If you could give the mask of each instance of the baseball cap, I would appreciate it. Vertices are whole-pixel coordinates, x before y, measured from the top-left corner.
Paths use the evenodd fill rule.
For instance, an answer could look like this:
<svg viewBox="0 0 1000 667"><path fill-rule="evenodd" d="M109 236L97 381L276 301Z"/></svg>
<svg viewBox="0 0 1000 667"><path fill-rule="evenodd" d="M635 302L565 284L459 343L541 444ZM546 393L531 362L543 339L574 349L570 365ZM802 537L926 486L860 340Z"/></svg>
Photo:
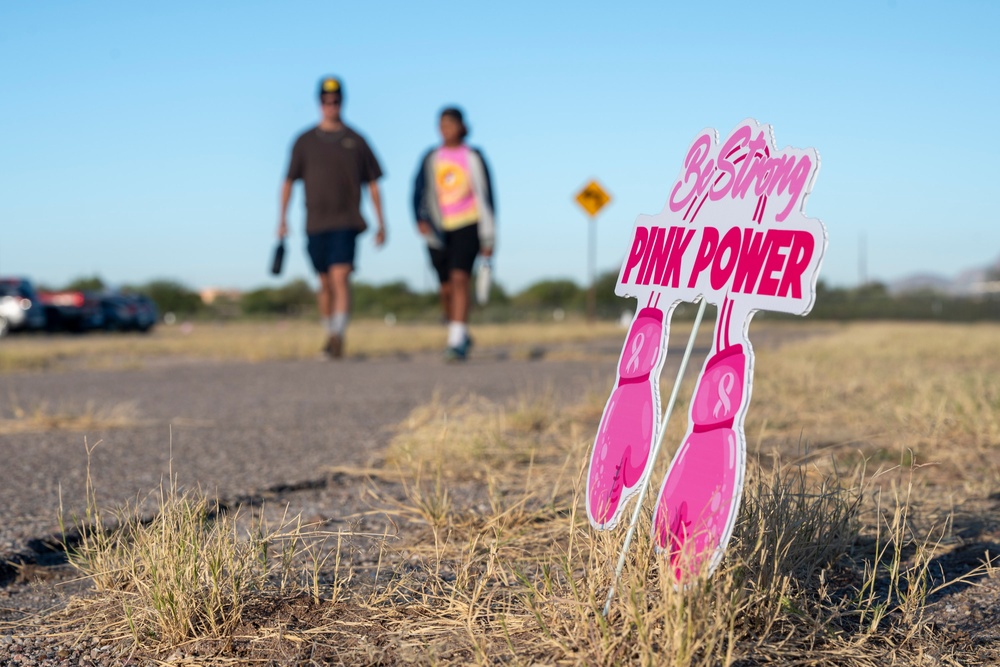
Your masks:
<svg viewBox="0 0 1000 667"><path fill-rule="evenodd" d="M339 78L332 76L327 76L321 80L318 93L321 98L323 94L328 94L339 93L343 98L343 84Z"/></svg>

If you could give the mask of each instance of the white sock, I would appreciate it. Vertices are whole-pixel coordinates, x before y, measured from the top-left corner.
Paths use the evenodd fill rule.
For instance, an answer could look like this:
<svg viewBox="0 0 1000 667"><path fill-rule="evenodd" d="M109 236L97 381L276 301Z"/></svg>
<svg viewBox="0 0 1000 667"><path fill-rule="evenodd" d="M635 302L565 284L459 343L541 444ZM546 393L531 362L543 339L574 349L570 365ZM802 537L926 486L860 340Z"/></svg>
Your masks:
<svg viewBox="0 0 1000 667"><path fill-rule="evenodd" d="M324 329L327 334L329 335L333 333L333 320L332 316L327 317L325 316L321 316L321 325Z"/></svg>
<svg viewBox="0 0 1000 667"><path fill-rule="evenodd" d="M330 320L330 333L340 336L343 336L348 322L348 313L344 312L334 313Z"/></svg>
<svg viewBox="0 0 1000 667"><path fill-rule="evenodd" d="M464 322L456 321L450 321L448 327L448 332L447 345L450 347L457 347L462 345L465 341L467 334L467 327Z"/></svg>

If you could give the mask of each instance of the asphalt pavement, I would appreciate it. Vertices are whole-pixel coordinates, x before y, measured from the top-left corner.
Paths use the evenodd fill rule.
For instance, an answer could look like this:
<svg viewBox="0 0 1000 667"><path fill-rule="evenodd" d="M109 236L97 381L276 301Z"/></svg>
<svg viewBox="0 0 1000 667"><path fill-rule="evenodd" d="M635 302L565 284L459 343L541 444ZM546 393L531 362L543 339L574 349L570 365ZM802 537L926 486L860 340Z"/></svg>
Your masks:
<svg viewBox="0 0 1000 667"><path fill-rule="evenodd" d="M242 363L180 362L133 370L84 370L0 375L0 416L10 418L16 407L29 413L125 416L125 426L0 434L0 558L23 557L28 546L57 532L60 500L68 515L84 509L88 446L92 447L91 470L100 503L115 505L154 492L172 469L183 486L200 486L210 497L233 498L263 489L306 482L332 466L368 466L377 460L396 427L412 410L438 396L444 401L474 393L500 402L524 394L552 393L558 401L570 401L592 388L608 388L613 381L618 342L594 347L578 361L516 360L485 352L462 364L445 364L436 354L399 359Z"/></svg>

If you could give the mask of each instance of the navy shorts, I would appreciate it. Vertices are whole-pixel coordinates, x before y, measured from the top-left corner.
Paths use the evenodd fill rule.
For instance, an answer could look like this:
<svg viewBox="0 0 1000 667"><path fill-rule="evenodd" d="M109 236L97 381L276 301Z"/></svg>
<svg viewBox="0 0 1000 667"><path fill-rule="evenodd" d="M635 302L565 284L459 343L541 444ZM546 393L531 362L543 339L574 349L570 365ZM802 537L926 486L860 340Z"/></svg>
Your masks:
<svg viewBox="0 0 1000 667"><path fill-rule="evenodd" d="M449 282L451 270L459 270L471 274L476 257L480 250L480 243L477 223L451 231L443 232L443 247L439 249L435 248L429 248L431 262L442 284Z"/></svg>
<svg viewBox="0 0 1000 667"><path fill-rule="evenodd" d="M308 235L307 250L314 269L318 273L327 273L332 265L345 264L354 267L356 239L360 232L353 229L327 231Z"/></svg>

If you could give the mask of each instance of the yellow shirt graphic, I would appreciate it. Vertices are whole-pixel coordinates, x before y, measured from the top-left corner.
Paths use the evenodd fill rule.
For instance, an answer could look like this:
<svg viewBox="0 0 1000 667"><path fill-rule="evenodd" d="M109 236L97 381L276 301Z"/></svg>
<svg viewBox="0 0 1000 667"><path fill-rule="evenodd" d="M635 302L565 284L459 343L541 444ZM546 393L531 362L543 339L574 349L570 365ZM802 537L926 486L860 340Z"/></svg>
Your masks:
<svg viewBox="0 0 1000 667"><path fill-rule="evenodd" d="M462 146L457 148L443 147L437 151L434 163L435 182L439 209L441 213L443 231L450 231L464 227L477 222L478 214L475 197L469 173L468 147Z"/></svg>

